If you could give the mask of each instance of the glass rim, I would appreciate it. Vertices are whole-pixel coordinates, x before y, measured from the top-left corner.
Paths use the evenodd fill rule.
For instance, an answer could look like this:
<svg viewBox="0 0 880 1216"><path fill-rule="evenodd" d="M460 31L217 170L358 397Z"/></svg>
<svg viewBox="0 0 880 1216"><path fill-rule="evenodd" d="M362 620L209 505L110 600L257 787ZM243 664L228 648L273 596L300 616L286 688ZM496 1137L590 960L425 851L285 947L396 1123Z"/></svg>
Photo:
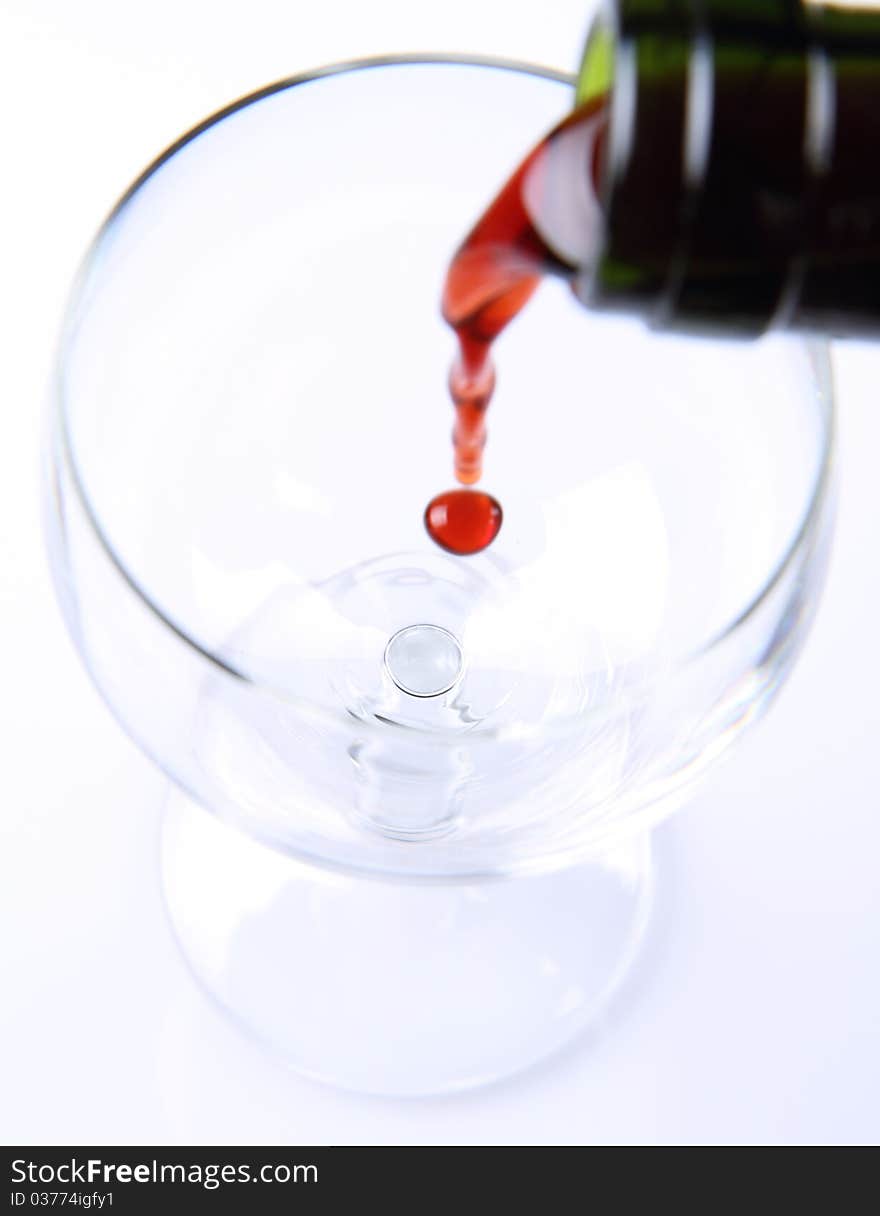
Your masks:
<svg viewBox="0 0 880 1216"><path fill-rule="evenodd" d="M124 191L97 230L82 259L67 298L56 356L52 398L62 457L69 470L72 487L99 547L126 585L159 624L216 673L274 697L337 730L356 722L356 729L388 738L389 729L411 733L413 728L402 724L350 716L343 706L337 710L311 702L291 690L253 677L202 643L160 606L130 571L101 525L99 512L93 506L74 457L65 402L64 373L71 321L84 285L96 263L102 244L126 207L164 164L205 132L253 104L303 84L348 73L398 66L461 66L494 69L531 76L574 87L577 76L551 67L510 58L455 52L416 52L388 54L338 61L278 79L232 101L196 123L159 153ZM420 735L420 743L477 746L497 744L509 735L545 737L579 728L595 716L616 716L649 698L652 689L673 680L716 651L758 614L818 528L830 493L835 445L835 399L828 340L804 334L793 339L815 355L825 417L819 464L799 524L758 591L733 618L693 648L672 656L660 675L608 703L539 723L495 726L465 733L442 729Z"/></svg>

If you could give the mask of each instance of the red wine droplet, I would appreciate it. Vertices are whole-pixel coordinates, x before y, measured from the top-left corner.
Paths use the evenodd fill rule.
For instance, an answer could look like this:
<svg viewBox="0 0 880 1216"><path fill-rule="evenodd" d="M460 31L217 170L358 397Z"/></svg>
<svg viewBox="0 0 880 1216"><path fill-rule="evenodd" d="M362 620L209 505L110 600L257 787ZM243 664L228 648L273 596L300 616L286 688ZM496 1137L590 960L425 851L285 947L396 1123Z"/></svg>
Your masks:
<svg viewBox="0 0 880 1216"><path fill-rule="evenodd" d="M425 510L425 526L432 539L443 548L452 553L464 556L478 553L492 543L500 530L503 518L501 506L494 498L485 492L454 488L433 498Z"/></svg>

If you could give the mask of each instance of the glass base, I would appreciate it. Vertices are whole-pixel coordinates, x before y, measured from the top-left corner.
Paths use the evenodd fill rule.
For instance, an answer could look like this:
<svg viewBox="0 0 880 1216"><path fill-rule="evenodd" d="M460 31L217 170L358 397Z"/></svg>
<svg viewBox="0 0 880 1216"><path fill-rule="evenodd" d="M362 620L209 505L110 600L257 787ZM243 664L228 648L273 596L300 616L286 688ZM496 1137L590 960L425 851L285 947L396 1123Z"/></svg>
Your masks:
<svg viewBox="0 0 880 1216"><path fill-rule="evenodd" d="M650 843L646 835L569 869L551 875L485 882L411 884L351 876L302 863L262 844L218 820L176 791L172 793L163 826L162 861L166 905L181 949L196 979L234 1020L308 1076L347 1089L386 1095L421 1095L457 1091L485 1084L525 1069L564 1046L598 1015L630 969L648 923L654 885Z"/></svg>

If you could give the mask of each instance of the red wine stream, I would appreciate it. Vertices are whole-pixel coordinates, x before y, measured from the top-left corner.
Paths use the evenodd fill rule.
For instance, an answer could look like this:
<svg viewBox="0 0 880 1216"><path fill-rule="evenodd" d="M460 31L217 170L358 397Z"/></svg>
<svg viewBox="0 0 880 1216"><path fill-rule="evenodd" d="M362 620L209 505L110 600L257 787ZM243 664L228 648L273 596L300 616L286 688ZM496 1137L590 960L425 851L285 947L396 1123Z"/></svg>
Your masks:
<svg viewBox="0 0 880 1216"><path fill-rule="evenodd" d="M453 437L455 479L464 486L472 486L481 479L486 432L485 417L495 386L495 371L491 356L493 342L526 305L545 275L571 278L576 268L553 249L535 225L535 200L539 202L551 150L564 148L564 154L578 159L574 169L595 187L607 110L604 97L579 107L554 129L529 153L456 251L448 268L442 299L442 314L457 336L458 352L449 374L449 387L455 410ZM432 499L425 511L425 524L430 535L444 550L467 556L485 549L497 536L503 518L500 504L488 493L455 488ZM576 139L559 140L564 132L582 132Z"/></svg>

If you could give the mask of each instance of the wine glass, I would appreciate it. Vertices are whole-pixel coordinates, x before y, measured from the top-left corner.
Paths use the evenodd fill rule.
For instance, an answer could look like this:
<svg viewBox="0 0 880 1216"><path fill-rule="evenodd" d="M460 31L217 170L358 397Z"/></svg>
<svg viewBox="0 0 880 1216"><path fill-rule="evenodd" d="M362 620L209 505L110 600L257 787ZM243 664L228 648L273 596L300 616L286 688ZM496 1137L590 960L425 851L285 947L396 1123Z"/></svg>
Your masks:
<svg viewBox="0 0 880 1216"><path fill-rule="evenodd" d="M264 88L194 128L148 168L113 210L88 254L68 309L51 416L47 519L52 563L67 622L92 677L124 728L173 781L163 836L163 878L171 922L195 977L239 1022L310 1075L361 1090L402 1094L455 1090L507 1075L553 1052L598 1015L633 962L650 916L653 875L649 828L678 805L695 780L766 708L790 669L814 611L832 522L832 398L825 346L784 337L748 344L656 335L628 319L587 314L560 282L548 282L500 342L484 486L504 504L504 528L487 551L464 559L439 550L423 530L424 504L452 481L446 373L454 348L437 306L448 255L512 166L573 101L569 77L526 65L464 57L395 57L329 67Z"/></svg>

